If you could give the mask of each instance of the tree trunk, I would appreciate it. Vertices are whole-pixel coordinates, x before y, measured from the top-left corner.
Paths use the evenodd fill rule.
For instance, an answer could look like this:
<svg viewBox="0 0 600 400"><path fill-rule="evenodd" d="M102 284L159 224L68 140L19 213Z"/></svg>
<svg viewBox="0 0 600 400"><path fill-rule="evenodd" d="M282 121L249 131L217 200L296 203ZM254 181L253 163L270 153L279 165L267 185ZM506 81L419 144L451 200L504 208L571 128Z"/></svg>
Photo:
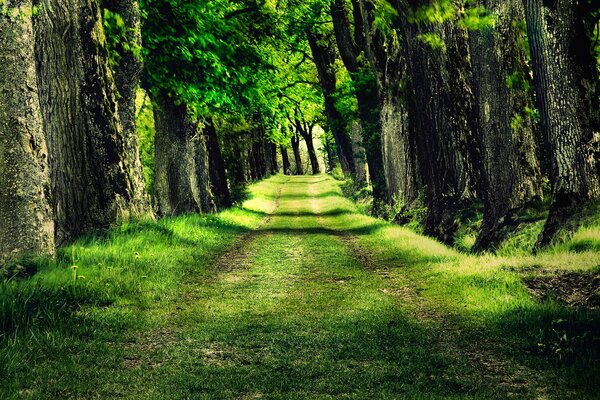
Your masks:
<svg viewBox="0 0 600 400"><path fill-rule="evenodd" d="M328 127L333 134L336 144L339 159L343 172L354 176L356 170L352 147L345 119L337 109L335 105L336 77L334 65L336 58L335 49L332 44L327 44L323 37L318 37L309 32L308 37L309 43L313 57L318 73L320 85L325 99L325 111Z"/></svg>
<svg viewBox="0 0 600 400"><path fill-rule="evenodd" d="M593 133L599 129L598 107L599 91L598 75L590 41L592 24L586 23L590 13L588 2L575 2L567 0L558 0L551 2L539 0L524 0L538 106L549 159L553 198L550 212L543 231L536 244L536 250L549 244L562 227L573 222L573 215L589 201L600 197L600 181L598 139Z"/></svg>
<svg viewBox="0 0 600 400"><path fill-rule="evenodd" d="M222 208L231 207L232 203L228 185L225 167L217 134L213 121L209 118L205 123L203 130L206 146L208 153L208 170L210 175L211 189L217 208Z"/></svg>
<svg viewBox="0 0 600 400"><path fill-rule="evenodd" d="M296 133L294 133L291 138L291 142L295 161L296 167L296 175L302 175L304 174L301 157L299 143L300 145L300 136Z"/></svg>
<svg viewBox="0 0 600 400"><path fill-rule="evenodd" d="M200 121L190 113L185 105L176 105L171 97L165 94L159 94L155 100L156 106L154 107L156 131L155 138L155 161L156 165L155 186L157 208L160 215L166 216L197 212L212 212L216 209L212 195L209 168L209 157Z"/></svg>
<svg viewBox="0 0 600 400"><path fill-rule="evenodd" d="M43 133L35 70L34 39L31 15L32 5L31 1L20 0L7 2L0 5L0 258L0 265L19 258L31 255L50 254L54 253L54 227L50 202L50 183L47 148Z"/></svg>
<svg viewBox="0 0 600 400"><path fill-rule="evenodd" d="M379 118L381 125L381 149L383 169L387 190L388 204L399 202L407 209L414 207L419 196L419 191L421 187L414 130L410 127L406 96L406 88L409 78L407 68L406 49L401 46L401 38L398 34L399 27L395 26L388 32L383 32L377 28L375 21L375 4L373 0L360 0L352 2L356 8L360 8L361 28L365 42L366 53L375 74L380 103L379 112ZM370 170L371 175L376 175L377 171Z"/></svg>
<svg viewBox="0 0 600 400"><path fill-rule="evenodd" d="M313 131L314 127L310 127L305 124L303 125L300 121L296 120L296 128L297 132L301 135L304 140L306 144L312 171L313 175L320 174L320 169L316 153L314 146L313 137Z"/></svg>
<svg viewBox="0 0 600 400"><path fill-rule="evenodd" d="M230 143L232 150L231 154L233 157L230 156L227 163L230 174L231 184L232 182L232 187L238 187L246 183L246 165L247 161L245 159L242 143L241 140L232 139Z"/></svg>
<svg viewBox="0 0 600 400"><path fill-rule="evenodd" d="M268 170L267 159L265 152L264 131L263 127L259 125L252 130L252 141L249 160L250 164L251 180L259 180L265 178Z"/></svg>
<svg viewBox="0 0 600 400"><path fill-rule="evenodd" d="M125 167L129 178L131 198L130 203L132 214L138 217L146 217L153 216L153 212L143 178L137 132L136 115L136 96L143 65L140 55L136 55L133 50L121 50L119 64L114 70L115 81L118 92L118 109L123 131L123 139L125 147L124 160ZM132 48L141 48L141 31L140 12L137 0L113 0L105 1L107 8L121 16L126 28L126 43Z"/></svg>
<svg viewBox="0 0 600 400"><path fill-rule="evenodd" d="M477 165L481 174L477 192L483 197L485 207L482 226L473 250L477 252L495 248L513 230L518 226L517 212L527 202L534 198L541 198L541 174L534 135L534 124L528 110L533 110L532 97L523 86L529 72L525 55L520 43L522 33L513 22L524 19L524 10L521 0L480 0L477 5L493 12L497 19L494 26L470 32L470 45L474 74L473 83L478 121L476 140L480 150ZM512 86L507 84L510 78L513 82Z"/></svg>
<svg viewBox="0 0 600 400"><path fill-rule="evenodd" d="M472 75L466 29L460 27L457 19L450 19L441 24L403 24L403 33L408 51L408 64L411 77L409 103L409 110L416 136L421 177L425 190L425 202L427 213L424 224L425 233L436 238L445 243L451 244L455 233L458 228L458 213L471 197L474 173L468 151L473 141L471 134L475 126L473 109L474 101L470 86ZM445 45L445 49L434 49L419 38L419 35L433 31L440 35ZM428 4L429 1L414 1L414 7Z"/></svg>
<svg viewBox="0 0 600 400"><path fill-rule="evenodd" d="M358 122L354 122L351 127L352 135L352 140L354 151L354 155L356 162L356 187L360 188L368 185L367 169L366 156L366 151L362 145L363 141L361 140L362 132L362 125ZM378 206L378 203L374 203L374 209L374 214L379 214L379 210L375 210Z"/></svg>
<svg viewBox="0 0 600 400"><path fill-rule="evenodd" d="M279 173L279 168L277 160L277 145L274 143L269 143L270 148L271 160L271 166L272 168L270 173L275 174Z"/></svg>
<svg viewBox="0 0 600 400"><path fill-rule="evenodd" d="M73 0L40 0L39 12L34 21L37 69L37 78L44 130L48 144L57 242L60 244L88 231L107 228L116 222L131 215L131 202L133 198L131 177L127 173L124 161L125 148L117 108L115 84L109 66L99 5L97 1L80 2Z"/></svg>
<svg viewBox="0 0 600 400"><path fill-rule="evenodd" d="M331 13L333 20L335 35L341 57L351 77L357 86L356 92L363 144L367 162L370 171L374 205L373 210L375 215L379 214L382 203L388 203L388 195L383 163L382 148L382 141L381 104L376 79L367 60L360 56L366 51L367 42L364 29L365 17L357 0L352 1L354 18L354 36L351 31L350 24L344 0L334 0L331 4Z"/></svg>
<svg viewBox="0 0 600 400"><path fill-rule="evenodd" d="M290 163L287 148L282 145L281 144L280 149L282 156L283 171L284 175L291 175Z"/></svg>

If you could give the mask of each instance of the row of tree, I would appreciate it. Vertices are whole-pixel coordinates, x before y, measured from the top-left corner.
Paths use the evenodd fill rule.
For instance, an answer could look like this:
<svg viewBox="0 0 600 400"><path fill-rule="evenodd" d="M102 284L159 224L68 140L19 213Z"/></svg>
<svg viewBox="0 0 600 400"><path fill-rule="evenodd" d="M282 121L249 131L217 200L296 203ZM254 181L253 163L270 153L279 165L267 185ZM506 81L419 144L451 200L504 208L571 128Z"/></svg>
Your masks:
<svg viewBox="0 0 600 400"><path fill-rule="evenodd" d="M320 29L309 31L308 37L326 103L325 110L339 148L343 170L353 174L354 166L341 128L338 134L334 130L345 122L331 103L336 84L333 69L337 51L354 84L367 161L371 172L376 214L379 205L398 201L406 208L426 206L424 231L442 241L451 244L458 228L460 212L475 201L481 200L486 208L474 251L493 249L518 225L519 211L529 202L542 196L545 178L549 178L552 199L549 216L536 247L546 246L578 210L600 197L600 89L598 77L598 3L585 0L479 0L466 3L459 0L333 0L323 5L333 25L333 35L329 36Z"/></svg>
<svg viewBox="0 0 600 400"><path fill-rule="evenodd" d="M465 5L462 0L139 0L0 0L0 262L31 254L52 253L55 245L70 241L87 232L106 229L122 219L212 211L232 204L232 190L278 171L300 173L300 138L306 142L312 173L321 172L313 140L318 126L326 128L321 141L328 170L338 166L360 186L366 183L365 163L372 188L375 215L383 215L395 202L406 210L426 206L425 232L450 244L458 227L460 210L479 200L486 208L475 250L494 248L518 222L518 213L529 201L541 197L546 176L551 184L552 207L539 246L547 244L578 208L600 197L599 126L600 121L597 59L598 9L591 0L476 0ZM140 85L152 100L154 119L152 174L142 171L138 130L136 123L136 94ZM290 171L288 148L295 159L296 171Z"/></svg>

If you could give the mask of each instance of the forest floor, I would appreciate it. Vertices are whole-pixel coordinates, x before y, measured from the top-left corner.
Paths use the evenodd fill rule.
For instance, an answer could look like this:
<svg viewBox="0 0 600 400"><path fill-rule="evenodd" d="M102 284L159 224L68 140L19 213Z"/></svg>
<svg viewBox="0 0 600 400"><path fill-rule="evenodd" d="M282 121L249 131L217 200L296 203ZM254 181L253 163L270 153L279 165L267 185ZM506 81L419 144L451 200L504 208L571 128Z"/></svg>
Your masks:
<svg viewBox="0 0 600 400"><path fill-rule="evenodd" d="M403 228L359 214L354 204L342 196L338 183L326 175L289 177L278 175L251 187L252 197L242 209L227 211L215 217L176 219L161 226L158 222L125 227L103 239L89 239L63 252L60 273L41 268L36 283L6 285L0 291L0 313L7 313L9 299L32 298L41 303L47 295L58 305L65 298L82 304L64 314L53 311L24 318L2 316L5 330L13 330L0 339L0 398L263 399L496 399L594 399L600 391L600 314L594 302L597 292L564 294L563 275L588 283L598 279L600 260L597 253L557 254L550 252L519 258L465 255ZM99 287L111 287L103 300L81 301L98 295ZM541 287L539 282L550 275L557 283ZM85 283L68 265L77 262ZM58 293L40 288L62 284ZM129 277L123 265L135 270ZM159 243L156 233L169 240ZM75 283L65 289L71 276Z"/></svg>

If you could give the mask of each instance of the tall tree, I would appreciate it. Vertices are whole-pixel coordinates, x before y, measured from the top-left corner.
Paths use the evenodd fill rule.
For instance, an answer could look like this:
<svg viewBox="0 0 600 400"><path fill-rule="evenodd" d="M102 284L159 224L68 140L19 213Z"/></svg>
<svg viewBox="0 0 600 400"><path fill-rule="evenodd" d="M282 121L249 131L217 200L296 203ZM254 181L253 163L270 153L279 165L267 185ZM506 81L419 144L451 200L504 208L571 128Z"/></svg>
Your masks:
<svg viewBox="0 0 600 400"><path fill-rule="evenodd" d="M541 197L541 174L534 135L533 108L532 97L528 90L528 69L522 35L518 22L524 19L524 8L521 0L481 0L475 5L488 11L480 17L480 26L470 32L470 45L474 74L473 85L477 115L477 133L475 138L479 149L477 160L477 167L481 174L478 190L484 201L485 206L482 226L473 250L478 251L492 249L500 243L510 231L518 227L517 213L526 202L536 197Z"/></svg>
<svg viewBox="0 0 600 400"><path fill-rule="evenodd" d="M136 122L136 97L143 66L141 52L141 26L139 5L137 0L104 0L103 5L111 12L105 11L105 17L104 24L107 28L109 47L112 52L113 71L118 94L118 108L122 129L123 141L125 146L124 163L130 186L131 199L130 201L132 213L137 216L152 216L153 212L151 207L149 195L146 190L142 172Z"/></svg>
<svg viewBox="0 0 600 400"><path fill-rule="evenodd" d="M32 23L32 1L18 0L0 3L0 183L0 264L28 255L49 254L54 253L54 227L50 202L50 181L48 163L48 154L42 128L42 121L36 81L34 47L34 37Z"/></svg>
<svg viewBox="0 0 600 400"><path fill-rule="evenodd" d="M429 2L424 0L413 0L409 10L399 9L400 13L413 15L408 23L402 23L402 34L408 50L407 57L410 79L409 111L416 137L421 177L425 190L425 203L427 210L424 226L426 233L446 243L452 243L454 234L458 228L458 213L472 195L473 179L475 175L468 152L472 139L471 134L475 127L473 109L474 101L470 85L472 75L466 29L459 24L457 14L441 21L431 15ZM434 37L438 41L428 41Z"/></svg>
<svg viewBox="0 0 600 400"><path fill-rule="evenodd" d="M54 218L56 222L57 243L68 241L87 231L106 228L120 219L131 216L132 183L125 166L125 148L120 120L117 110L116 89L109 63L100 9L98 1L58 0L40 0L39 12L34 21L37 69L37 78L44 130L48 143Z"/></svg>
<svg viewBox="0 0 600 400"><path fill-rule="evenodd" d="M355 175L356 169L354 155L346 121L337 108L335 97L337 82L334 66L336 58L336 53L334 45L323 35L311 32L308 32L308 39L314 62L318 72L319 80L323 93L325 104L325 113L327 117L327 125L332 132L335 140L339 160L343 171L348 174Z"/></svg>
<svg viewBox="0 0 600 400"><path fill-rule="evenodd" d="M599 85L597 63L592 53L591 35L594 24L590 21L593 2L562 0L550 1L536 0L524 0L528 34L531 51L537 102L549 160L553 199L549 215L543 231L536 244L536 250L549 244L563 225L572 221L573 214L589 201L600 197L600 162L597 148L599 140L593 136L600 128Z"/></svg>
<svg viewBox="0 0 600 400"><path fill-rule="evenodd" d="M407 48L402 43L399 20L396 16L398 11L386 7L387 13L381 14L382 10L376 6L376 0L359 0L359 5L363 22L358 26L362 27L365 40L366 53L375 74L380 101L381 141L384 174L388 193L388 202L400 201L406 208L412 207L418 198L421 185L420 181L414 130L411 129L408 112L406 87L409 80L407 65Z"/></svg>
<svg viewBox="0 0 600 400"><path fill-rule="evenodd" d="M218 136L212 119L210 118L205 121L205 126L203 130L208 157L208 168L210 176L211 190L215 200L216 206L220 208L226 207L230 207L232 203L227 180L224 160L221 151Z"/></svg>
<svg viewBox="0 0 600 400"><path fill-rule="evenodd" d="M376 79L366 57L364 55L367 45L365 29L363 25L364 19L359 2L354 0L352 4L354 26L352 30L345 0L332 0L331 5L331 12L338 49L345 66L354 82L360 120L361 132L372 185L374 206L373 210L375 214L379 213L380 205L387 202L388 196L383 164L381 141L381 132L382 128L380 116L381 114L379 94Z"/></svg>
<svg viewBox="0 0 600 400"><path fill-rule="evenodd" d="M194 114L186 104L176 104L176 100L164 92L154 96L154 106L156 131L155 140L155 156L156 168L155 183L156 201L159 214L164 216L195 212L211 212L216 209L211 190L211 181L209 171L209 159L200 118Z"/></svg>
<svg viewBox="0 0 600 400"><path fill-rule="evenodd" d="M293 151L296 169L295 174L298 175L303 175L304 173L301 156L300 149L300 136L298 132L294 131L291 136L291 143Z"/></svg>
<svg viewBox="0 0 600 400"><path fill-rule="evenodd" d="M291 174L290 163L288 154L287 149L284 145L280 145L280 149L282 156L283 172L286 176Z"/></svg>

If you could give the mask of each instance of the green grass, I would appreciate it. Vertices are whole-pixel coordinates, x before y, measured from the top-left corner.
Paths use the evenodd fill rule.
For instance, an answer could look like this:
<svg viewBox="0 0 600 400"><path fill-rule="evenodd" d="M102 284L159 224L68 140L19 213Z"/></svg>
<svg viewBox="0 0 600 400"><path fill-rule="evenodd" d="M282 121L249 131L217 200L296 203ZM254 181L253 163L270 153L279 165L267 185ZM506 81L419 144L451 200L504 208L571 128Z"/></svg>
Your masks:
<svg viewBox="0 0 600 400"><path fill-rule="evenodd" d="M39 260L21 270L39 269L31 278L12 278L0 286L0 398L250 399L374 399L595 398L600 388L600 316L598 311L570 308L556 301L532 299L522 280L547 270L599 271L600 260L594 231L583 231L572 239L578 248L555 247L539 255L468 256L407 229L365 216L342 194L338 183L324 175L309 177L274 177L252 186L245 205L210 217L197 215L127 224L102 236L92 236L60 251L56 260ZM72 267L78 265L76 280Z"/></svg>

